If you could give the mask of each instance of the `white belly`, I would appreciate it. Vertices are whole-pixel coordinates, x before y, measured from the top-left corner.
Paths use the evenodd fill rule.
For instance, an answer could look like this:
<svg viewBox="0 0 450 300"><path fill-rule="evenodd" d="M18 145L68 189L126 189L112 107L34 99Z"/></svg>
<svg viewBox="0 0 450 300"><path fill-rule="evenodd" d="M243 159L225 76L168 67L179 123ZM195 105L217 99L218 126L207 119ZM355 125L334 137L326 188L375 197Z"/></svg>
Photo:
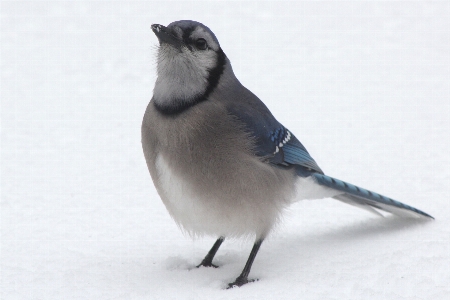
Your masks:
<svg viewBox="0 0 450 300"><path fill-rule="evenodd" d="M205 199L193 186L188 179L173 171L162 155L158 155L156 159L155 164L158 175L158 190L164 203L172 217L183 230L192 236L197 236L206 235L231 237L252 236L262 236L266 235L278 220L287 202L279 199L273 199L270 202L265 199L241 199L228 199L229 195L218 195Z"/></svg>

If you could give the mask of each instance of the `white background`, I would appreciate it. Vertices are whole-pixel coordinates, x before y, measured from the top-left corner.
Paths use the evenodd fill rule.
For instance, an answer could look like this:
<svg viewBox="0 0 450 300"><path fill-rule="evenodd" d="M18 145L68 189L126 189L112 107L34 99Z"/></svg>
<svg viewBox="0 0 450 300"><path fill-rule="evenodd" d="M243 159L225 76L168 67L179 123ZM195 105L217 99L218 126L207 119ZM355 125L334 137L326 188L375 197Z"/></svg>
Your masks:
<svg viewBox="0 0 450 300"><path fill-rule="evenodd" d="M185 2L1 1L1 299L275 299L447 299L450 290L450 2ZM293 205L280 228L263 244L250 275L261 280L235 290L222 290L242 271L253 241L225 241L215 260L220 269L195 268L214 242L214 237L194 240L183 235L171 219L156 192L146 167L140 144L140 126L145 107L151 98L155 75L155 46L158 41L149 28L152 23L166 24L179 19L192 19L204 23L214 31L241 82L261 98L277 118L299 138L327 174L381 193L421 209L435 217L436 221L418 222L391 216L380 218L334 200L304 201Z"/></svg>

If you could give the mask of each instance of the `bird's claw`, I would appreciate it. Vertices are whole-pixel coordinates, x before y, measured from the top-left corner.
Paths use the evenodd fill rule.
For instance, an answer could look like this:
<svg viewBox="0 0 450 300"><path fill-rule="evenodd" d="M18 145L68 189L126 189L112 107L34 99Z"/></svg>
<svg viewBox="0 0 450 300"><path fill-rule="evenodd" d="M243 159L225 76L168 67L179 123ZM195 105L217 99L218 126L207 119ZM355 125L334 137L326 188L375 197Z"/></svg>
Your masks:
<svg viewBox="0 0 450 300"><path fill-rule="evenodd" d="M214 264L210 262L202 262L202 263L196 266L196 268L204 267L208 267L219 268L219 266Z"/></svg>
<svg viewBox="0 0 450 300"><path fill-rule="evenodd" d="M253 279L247 280L249 279L245 278L238 277L233 283L229 283L227 289L231 289L233 288L240 287L245 284L248 283L254 282L260 280L258 279Z"/></svg>

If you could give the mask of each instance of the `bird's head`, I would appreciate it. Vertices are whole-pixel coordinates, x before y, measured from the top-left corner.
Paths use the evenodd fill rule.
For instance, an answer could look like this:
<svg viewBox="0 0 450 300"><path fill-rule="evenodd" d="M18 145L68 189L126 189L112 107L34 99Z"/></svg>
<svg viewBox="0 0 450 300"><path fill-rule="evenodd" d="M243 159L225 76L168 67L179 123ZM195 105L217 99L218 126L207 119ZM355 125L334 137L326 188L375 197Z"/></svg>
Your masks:
<svg viewBox="0 0 450 300"><path fill-rule="evenodd" d="M224 69L226 61L226 57L222 50L218 41L213 32L206 26L198 22L187 20L172 22L167 27L157 24L151 25L152 29L159 41L159 46L157 56L157 79L154 90L153 97L156 107L161 111L168 113L176 113L189 106L204 100L215 87Z"/></svg>

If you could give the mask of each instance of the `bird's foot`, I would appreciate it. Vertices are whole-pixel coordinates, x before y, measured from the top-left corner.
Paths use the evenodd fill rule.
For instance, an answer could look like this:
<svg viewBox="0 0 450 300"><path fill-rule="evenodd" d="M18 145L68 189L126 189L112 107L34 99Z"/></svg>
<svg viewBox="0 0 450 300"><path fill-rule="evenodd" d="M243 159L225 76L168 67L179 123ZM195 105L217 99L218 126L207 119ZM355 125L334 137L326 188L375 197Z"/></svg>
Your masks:
<svg viewBox="0 0 450 300"><path fill-rule="evenodd" d="M202 261L202 263L196 266L197 268L204 267L209 267L218 268L220 267L216 265L211 262L208 262Z"/></svg>
<svg viewBox="0 0 450 300"><path fill-rule="evenodd" d="M250 279L239 276L233 283L229 283L227 289L231 289L236 287L240 287L244 284L254 282L259 280L257 279Z"/></svg>

